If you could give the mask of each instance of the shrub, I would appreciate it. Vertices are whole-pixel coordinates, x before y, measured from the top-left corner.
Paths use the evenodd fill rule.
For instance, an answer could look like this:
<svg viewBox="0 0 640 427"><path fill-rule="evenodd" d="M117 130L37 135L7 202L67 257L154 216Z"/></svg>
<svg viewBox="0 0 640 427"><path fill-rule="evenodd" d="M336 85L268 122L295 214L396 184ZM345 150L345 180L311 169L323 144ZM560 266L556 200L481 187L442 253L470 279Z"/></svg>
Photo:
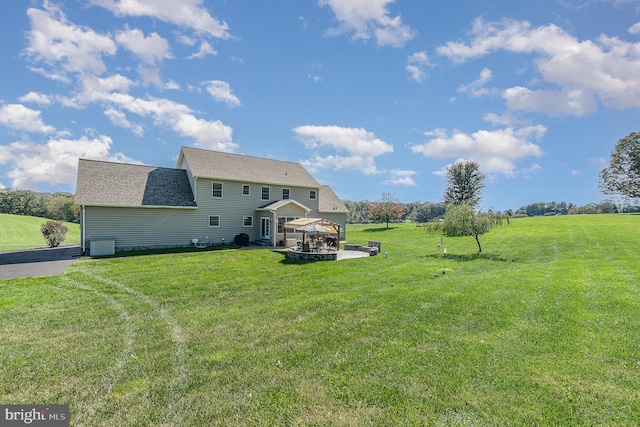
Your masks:
<svg viewBox="0 0 640 427"><path fill-rule="evenodd" d="M40 225L41 231L49 247L51 248L59 246L65 239L68 228L60 221L50 220Z"/></svg>

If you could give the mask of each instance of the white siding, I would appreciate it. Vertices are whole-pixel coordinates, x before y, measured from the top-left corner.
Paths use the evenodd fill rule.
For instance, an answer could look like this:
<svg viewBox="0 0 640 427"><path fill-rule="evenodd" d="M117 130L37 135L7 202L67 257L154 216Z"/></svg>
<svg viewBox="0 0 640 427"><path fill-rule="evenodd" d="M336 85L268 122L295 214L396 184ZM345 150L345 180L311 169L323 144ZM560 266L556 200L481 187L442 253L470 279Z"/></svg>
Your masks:
<svg viewBox="0 0 640 427"><path fill-rule="evenodd" d="M232 243L235 236L240 233L247 233L252 241L260 237L260 218L266 216L273 220L273 234L277 229L277 222L270 212L255 211L260 207L281 199L283 186L270 185L271 201L261 201L261 184L216 180L223 183L223 198L212 198L212 179L200 178L194 179L189 170L187 164L183 161L180 166L187 169L190 181L195 187L196 208L166 208L86 207L83 227L85 248L89 248L90 239L114 238L116 250L156 247L189 246L194 238L208 240L215 245L223 242ZM301 187L287 186L290 190L290 198L313 210L307 216L325 218L340 224L342 233L345 229L346 215L338 214L318 213L318 200L309 200L309 188ZM278 211L278 216L295 217L305 217L305 211L291 202ZM212 214L220 217L220 227L209 227L209 218ZM253 227L244 227L242 219L246 216L253 216ZM242 186L248 183L251 187L249 196L242 195ZM275 241L280 241L283 236L278 234Z"/></svg>
<svg viewBox="0 0 640 427"><path fill-rule="evenodd" d="M85 233L85 247L90 248L89 242L94 239L114 239L116 250L123 250L140 248L157 247L188 246L193 238L203 239L206 235L204 228L198 225L196 209L142 208L90 207L85 208L85 220L83 226Z"/></svg>
<svg viewBox="0 0 640 427"><path fill-rule="evenodd" d="M247 233L251 240L258 239L260 234L260 218L265 216L273 219L270 212L256 212L257 208L282 199L282 188L290 188L290 198L312 209L318 210L318 200L308 200L309 188L270 185L270 201L262 200L261 184L218 180L198 178L196 182L197 186L196 199L198 203L198 215L202 215L205 224L208 224L208 215L220 215L220 227L212 229L217 239L224 237L226 242L232 241L235 236L240 233ZM304 211L292 203L277 212L281 215L303 217ZM212 198L212 185L214 181L223 183L223 198ZM253 227L243 227L243 220L244 216L253 216ZM250 184L250 196L242 195L242 186Z"/></svg>

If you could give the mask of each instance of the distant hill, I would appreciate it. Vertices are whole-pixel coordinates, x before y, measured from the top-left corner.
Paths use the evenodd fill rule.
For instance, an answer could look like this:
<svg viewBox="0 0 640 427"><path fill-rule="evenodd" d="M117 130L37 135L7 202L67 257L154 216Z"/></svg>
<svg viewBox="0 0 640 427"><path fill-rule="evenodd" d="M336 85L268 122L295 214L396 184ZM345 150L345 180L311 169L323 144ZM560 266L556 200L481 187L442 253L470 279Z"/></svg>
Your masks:
<svg viewBox="0 0 640 427"><path fill-rule="evenodd" d="M48 247L40 231L40 225L48 220L44 218L7 214L0 214L0 251L39 248ZM62 245L75 245L80 243L80 229L79 224L66 222L64 223L68 228L67 237Z"/></svg>

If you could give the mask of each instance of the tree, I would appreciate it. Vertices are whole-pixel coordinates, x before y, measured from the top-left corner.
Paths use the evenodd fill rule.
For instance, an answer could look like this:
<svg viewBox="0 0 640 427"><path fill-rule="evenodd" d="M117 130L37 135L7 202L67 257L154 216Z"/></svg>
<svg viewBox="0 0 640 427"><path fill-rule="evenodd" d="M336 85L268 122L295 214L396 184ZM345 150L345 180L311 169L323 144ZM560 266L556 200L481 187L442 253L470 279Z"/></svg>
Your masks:
<svg viewBox="0 0 640 427"><path fill-rule="evenodd" d="M633 132L619 140L611 154L610 164L600 172L599 181L599 188L604 194L619 195L630 198L636 198L640 197L640 132Z"/></svg>
<svg viewBox="0 0 640 427"><path fill-rule="evenodd" d="M477 244L479 253L483 252L479 237L495 226L502 225L505 220L508 222L508 217L490 210L487 212L476 211L473 207L467 204L449 205L443 221L432 221L427 226L427 231L433 234L440 233L451 237L466 236L470 236L474 238Z"/></svg>
<svg viewBox="0 0 640 427"><path fill-rule="evenodd" d="M455 205L466 204L474 208L481 200L481 191L484 186L484 175L480 172L478 163L471 161L464 162L460 161L450 166L447 170L447 177L448 181L444 196L444 200L445 204L451 204Z"/></svg>
<svg viewBox="0 0 640 427"><path fill-rule="evenodd" d="M382 193L381 201L370 204L370 215L373 220L386 222L387 228L389 228L389 222L401 219L405 212L404 205L391 193Z"/></svg>
<svg viewBox="0 0 640 427"><path fill-rule="evenodd" d="M446 207L444 203L430 203L426 202L417 208L413 210L411 217L412 220L416 222L425 223L430 221L433 219L443 217L446 211Z"/></svg>
<svg viewBox="0 0 640 427"><path fill-rule="evenodd" d="M79 206L75 205L72 197L54 197L46 202L47 217L56 220L72 222L78 222L79 214Z"/></svg>
<svg viewBox="0 0 640 427"><path fill-rule="evenodd" d="M65 240L68 229L61 221L51 220L41 224L41 231L47 243L50 248L57 247Z"/></svg>

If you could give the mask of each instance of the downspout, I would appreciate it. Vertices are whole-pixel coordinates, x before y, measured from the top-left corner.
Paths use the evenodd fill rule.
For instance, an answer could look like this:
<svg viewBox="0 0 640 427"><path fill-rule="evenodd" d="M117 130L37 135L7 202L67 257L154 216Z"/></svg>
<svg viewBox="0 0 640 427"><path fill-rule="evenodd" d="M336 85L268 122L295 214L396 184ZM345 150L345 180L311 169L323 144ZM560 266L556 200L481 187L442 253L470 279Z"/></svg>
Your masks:
<svg viewBox="0 0 640 427"><path fill-rule="evenodd" d="M194 198L193 202L197 204L197 176L194 176L194 182L193 189L192 189L194 194Z"/></svg>
<svg viewBox="0 0 640 427"><path fill-rule="evenodd" d="M81 228L82 250L82 256L86 255L86 237L85 210L85 205L81 205Z"/></svg>
<svg viewBox="0 0 640 427"><path fill-rule="evenodd" d="M272 230L271 236L272 242L272 246L276 247L277 229L277 219L276 212L275 210L271 210L272 214L272 220L271 224Z"/></svg>

